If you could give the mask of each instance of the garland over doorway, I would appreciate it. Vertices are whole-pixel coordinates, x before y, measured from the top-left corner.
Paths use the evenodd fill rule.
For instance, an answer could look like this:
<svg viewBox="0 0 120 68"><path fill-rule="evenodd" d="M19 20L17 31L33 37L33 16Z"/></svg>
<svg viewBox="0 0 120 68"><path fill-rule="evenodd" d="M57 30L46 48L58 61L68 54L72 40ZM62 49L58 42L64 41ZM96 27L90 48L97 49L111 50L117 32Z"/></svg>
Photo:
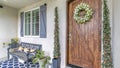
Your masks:
<svg viewBox="0 0 120 68"><path fill-rule="evenodd" d="M103 59L102 68L113 68L112 56L111 51L111 31L110 24L109 11L107 4L107 0L103 0L104 4L103 9L103 19L104 17L103 24Z"/></svg>

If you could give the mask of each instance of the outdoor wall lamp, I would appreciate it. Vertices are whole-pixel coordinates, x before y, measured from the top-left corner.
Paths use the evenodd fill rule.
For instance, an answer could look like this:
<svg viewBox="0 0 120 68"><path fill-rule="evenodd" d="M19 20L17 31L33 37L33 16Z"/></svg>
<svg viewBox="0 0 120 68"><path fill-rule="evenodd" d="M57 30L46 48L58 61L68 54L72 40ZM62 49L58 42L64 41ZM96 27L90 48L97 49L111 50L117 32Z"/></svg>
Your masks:
<svg viewBox="0 0 120 68"><path fill-rule="evenodd" d="M0 4L0 8L3 8L2 4L1 6Z"/></svg>

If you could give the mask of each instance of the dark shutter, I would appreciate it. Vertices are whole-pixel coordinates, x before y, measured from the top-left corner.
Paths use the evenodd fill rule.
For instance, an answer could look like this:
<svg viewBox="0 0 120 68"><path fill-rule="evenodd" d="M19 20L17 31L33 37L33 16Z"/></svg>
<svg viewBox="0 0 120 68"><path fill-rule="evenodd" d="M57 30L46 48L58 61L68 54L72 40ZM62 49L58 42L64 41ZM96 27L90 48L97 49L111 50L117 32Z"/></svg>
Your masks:
<svg viewBox="0 0 120 68"><path fill-rule="evenodd" d="M47 9L46 5L42 5L41 7L40 5L40 38L46 38L46 9Z"/></svg>
<svg viewBox="0 0 120 68"><path fill-rule="evenodd" d="M20 22L21 20L20 29L20 36L23 37L24 35L24 26L23 28L24 24L24 12L21 12L20 15Z"/></svg>

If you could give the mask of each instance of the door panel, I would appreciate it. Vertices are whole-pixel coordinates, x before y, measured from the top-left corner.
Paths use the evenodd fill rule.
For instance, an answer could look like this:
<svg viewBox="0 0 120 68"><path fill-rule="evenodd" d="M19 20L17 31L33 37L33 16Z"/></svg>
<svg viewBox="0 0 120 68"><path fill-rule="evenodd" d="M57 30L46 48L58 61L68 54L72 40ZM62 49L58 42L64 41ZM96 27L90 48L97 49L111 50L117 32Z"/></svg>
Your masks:
<svg viewBox="0 0 120 68"><path fill-rule="evenodd" d="M68 3L68 36L67 40L68 44L68 50L67 55L68 55L67 59L68 64L70 64L78 66L85 68L101 68L101 14L102 16L101 11L102 11L101 8L101 1L99 0L74 0ZM73 18L73 16L74 12L73 14L75 8L78 4L83 3L81 2L88 4L92 8L94 13L92 19L89 20L91 21L84 23L86 24L80 24L76 23L76 22Z"/></svg>

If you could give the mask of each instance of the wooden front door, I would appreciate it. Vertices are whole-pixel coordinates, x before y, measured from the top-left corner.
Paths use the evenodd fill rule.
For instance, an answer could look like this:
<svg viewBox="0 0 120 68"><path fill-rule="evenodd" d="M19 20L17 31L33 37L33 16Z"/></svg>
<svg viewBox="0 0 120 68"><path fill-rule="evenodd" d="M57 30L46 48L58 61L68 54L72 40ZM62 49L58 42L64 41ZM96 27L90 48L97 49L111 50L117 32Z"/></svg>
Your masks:
<svg viewBox="0 0 120 68"><path fill-rule="evenodd" d="M101 10L102 12L101 8L102 4L101 6L101 0L71 0L68 4L68 22L67 26L68 28L67 37L68 35L67 40L68 43L67 48L67 63L73 65L85 68L101 68L101 19L102 15ZM73 17L74 13L73 14L75 7L79 4L81 3L85 3L89 5L93 10L94 13L92 17L89 21L84 24L80 24L76 23L76 22Z"/></svg>

